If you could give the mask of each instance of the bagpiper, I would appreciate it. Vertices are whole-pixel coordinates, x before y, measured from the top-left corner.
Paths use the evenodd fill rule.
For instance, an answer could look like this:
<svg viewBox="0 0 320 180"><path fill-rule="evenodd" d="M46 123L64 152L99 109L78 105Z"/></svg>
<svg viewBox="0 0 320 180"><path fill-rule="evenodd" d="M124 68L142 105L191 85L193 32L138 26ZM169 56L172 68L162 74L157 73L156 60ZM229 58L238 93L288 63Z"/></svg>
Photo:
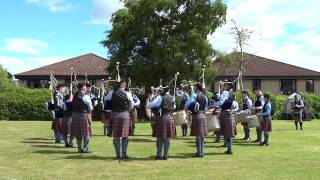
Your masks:
<svg viewBox="0 0 320 180"><path fill-rule="evenodd" d="M69 148L73 148L73 138L70 134L70 130L72 121L72 96L73 95L69 94L65 96L65 102L63 107L64 113L64 115L61 126L61 132L63 139L65 143L65 147Z"/></svg>
<svg viewBox="0 0 320 180"><path fill-rule="evenodd" d="M77 139L78 151L80 153L87 153L89 152L88 143L89 145L90 135L90 113L92 112L93 108L92 103L90 98L86 93L86 85L81 83L77 85L77 91L73 98L72 103L72 115L71 132L71 136L75 137Z"/></svg>
<svg viewBox="0 0 320 180"><path fill-rule="evenodd" d="M265 102L262 111L263 112L258 114L262 117L261 130L263 131L264 135L264 141L259 143L262 146L269 146L269 139L270 133L272 130L272 123L271 125L272 117L271 115L272 105L270 101L270 96L267 94L265 94L264 99Z"/></svg>
<svg viewBox="0 0 320 180"><path fill-rule="evenodd" d="M242 110L241 112L247 113L251 113L251 109L253 104L251 99L250 99L248 91L242 91L242 100L243 104L242 106ZM251 141L250 140L250 127L249 129L248 124L249 123L245 122L240 123L242 124L244 131L245 136L244 136L243 140L245 140L247 142Z"/></svg>
<svg viewBox="0 0 320 180"><path fill-rule="evenodd" d="M303 130L303 120L302 122L303 118L303 114L304 104L301 98L297 95L295 95L294 98L294 102L292 104L292 108L294 112L295 126L297 131L298 129L298 122L300 126L300 130Z"/></svg>
<svg viewBox="0 0 320 180"><path fill-rule="evenodd" d="M158 112L155 112L156 117L155 120L154 132L157 139L156 145L157 147L157 154L155 159L158 160L167 160L169 156L170 138L174 137L175 133L175 126L172 113L175 109L176 107L174 98L169 92L169 88L164 86L162 87L165 87L161 89L161 95L156 97L155 99L148 104L147 108L151 109ZM162 154L162 150L164 150L163 156Z"/></svg>
<svg viewBox="0 0 320 180"><path fill-rule="evenodd" d="M54 119L52 123L52 130L54 131L55 137L55 143L61 143L61 126L63 115L64 97L65 90L66 90L64 85L60 84L58 84L56 88L56 90L54 94Z"/></svg>

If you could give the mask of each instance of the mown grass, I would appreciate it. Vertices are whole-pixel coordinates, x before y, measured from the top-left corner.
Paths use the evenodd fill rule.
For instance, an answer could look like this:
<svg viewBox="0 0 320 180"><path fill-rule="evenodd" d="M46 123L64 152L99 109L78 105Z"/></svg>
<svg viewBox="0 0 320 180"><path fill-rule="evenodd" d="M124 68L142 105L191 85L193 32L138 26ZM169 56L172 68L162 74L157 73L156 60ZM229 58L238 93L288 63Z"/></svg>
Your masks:
<svg viewBox="0 0 320 180"><path fill-rule="evenodd" d="M194 141L192 137L173 139L171 143L170 157L168 161L154 161L155 147L155 139L150 136L150 125L146 123L138 123L136 130L137 136L131 138L128 151L132 159L128 161L120 161L114 160L114 150L112 144L112 139L102 136L102 123L94 122L94 136L90 146L91 154L78 154L76 149L65 149L63 145L53 144L53 134L50 128L50 122L18 122L0 121L0 179L126 179L320 179L320 121L306 122L304 131L296 131L293 127L293 122L283 121L273 121L273 130L269 147L260 147L252 143L245 143L241 141L243 130L238 124L238 135L234 144L234 155L223 155L225 148L221 148L221 144L213 144L213 137L207 137L205 146L206 155L204 159L191 158L195 151ZM253 140L256 132L252 129ZM178 132L180 136L180 127Z"/></svg>

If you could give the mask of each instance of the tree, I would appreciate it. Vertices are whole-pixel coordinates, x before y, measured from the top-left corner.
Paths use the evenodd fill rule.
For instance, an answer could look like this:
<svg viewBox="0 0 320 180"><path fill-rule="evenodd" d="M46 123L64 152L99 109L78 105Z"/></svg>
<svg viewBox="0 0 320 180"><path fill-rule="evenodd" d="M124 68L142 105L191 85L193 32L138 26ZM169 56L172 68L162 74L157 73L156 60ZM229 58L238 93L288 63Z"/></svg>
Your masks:
<svg viewBox="0 0 320 180"><path fill-rule="evenodd" d="M238 58L240 58L239 68L239 80L238 80L240 84L240 90L243 91L243 73L245 69L245 64L244 51L244 47L248 45L248 42L253 32L247 28L245 28L238 26L235 20L231 20L232 24L233 22L233 26L231 29L231 34L233 34L235 38L237 46L234 53L233 54L237 55ZM241 51L240 52L240 53L237 52ZM240 54L240 57L239 56Z"/></svg>
<svg viewBox="0 0 320 180"><path fill-rule="evenodd" d="M113 14L112 21L112 29L107 32L107 38L101 42L108 50L110 65L107 72L115 73L116 62L120 62L121 76L126 77L130 76L134 84L148 87L152 85L158 85L161 77L165 83L173 78L175 73L179 71L183 79L196 79L200 77L201 73L202 65L206 65L206 82L210 82L214 75L213 64L211 58L215 52L207 39L208 35L214 33L217 28L225 23L226 19L226 5L220 0L213 1L205 0L124 0L124 7Z"/></svg>
<svg viewBox="0 0 320 180"><path fill-rule="evenodd" d="M1 64L0 67L0 91L3 91L13 88L12 80L8 77L10 77L10 73L7 72L2 66Z"/></svg>

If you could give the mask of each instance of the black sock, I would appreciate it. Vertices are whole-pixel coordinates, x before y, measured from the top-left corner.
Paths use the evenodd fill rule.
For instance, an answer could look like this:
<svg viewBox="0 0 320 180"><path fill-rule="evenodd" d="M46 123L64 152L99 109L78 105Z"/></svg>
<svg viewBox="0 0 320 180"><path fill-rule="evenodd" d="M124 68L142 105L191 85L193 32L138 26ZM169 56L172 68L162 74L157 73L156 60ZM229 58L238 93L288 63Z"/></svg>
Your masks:
<svg viewBox="0 0 320 180"><path fill-rule="evenodd" d="M302 129L303 122L300 122L300 128Z"/></svg>
<svg viewBox="0 0 320 180"><path fill-rule="evenodd" d="M298 122L295 122L296 129L298 129Z"/></svg>

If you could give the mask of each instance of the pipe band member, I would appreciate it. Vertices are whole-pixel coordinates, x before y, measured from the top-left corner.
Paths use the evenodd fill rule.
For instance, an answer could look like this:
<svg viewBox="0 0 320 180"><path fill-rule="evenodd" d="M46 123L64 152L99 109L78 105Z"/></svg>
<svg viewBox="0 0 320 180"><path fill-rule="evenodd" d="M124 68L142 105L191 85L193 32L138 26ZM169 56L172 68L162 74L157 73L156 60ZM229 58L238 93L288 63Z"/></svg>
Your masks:
<svg viewBox="0 0 320 180"><path fill-rule="evenodd" d="M81 83L77 85L77 91L72 101L72 117L71 132L71 136L75 137L77 139L78 151L80 153L87 153L89 152L88 143L89 145L90 135L90 113L92 112L93 108L92 103L90 98L91 97L86 94L86 85Z"/></svg>
<svg viewBox="0 0 320 180"><path fill-rule="evenodd" d="M73 138L70 134L70 130L72 121L72 96L73 95L69 94L65 96L65 102L63 107L64 113L64 117L62 121L61 128L61 133L65 143L65 147L68 148L73 148Z"/></svg>
<svg viewBox="0 0 320 180"><path fill-rule="evenodd" d="M196 93L193 93L191 97L187 102L186 105L188 114L192 114L191 136L195 136L196 138L196 144L197 150L195 156L196 157L204 157L204 138L208 133L208 129L206 116L206 112L208 109L208 99L205 95L203 91L204 90L201 84L199 83L195 84L196 89Z"/></svg>
<svg viewBox="0 0 320 180"><path fill-rule="evenodd" d="M130 112L130 123L129 136L134 136L135 128L135 123L138 119L137 112L137 108L141 107L140 106L140 101L138 97L136 96L138 95L132 94L133 101L134 105L133 103L133 108Z"/></svg>
<svg viewBox="0 0 320 180"><path fill-rule="evenodd" d="M108 95L104 96L104 113L105 117L104 128L104 134L108 136L108 137L112 137L112 126L111 115L112 109L111 100L113 92L113 90L111 90L106 94Z"/></svg>
<svg viewBox="0 0 320 180"><path fill-rule="evenodd" d="M294 112L295 126L297 131L298 129L298 122L300 125L300 130L303 130L302 124L303 126L303 120L302 122L303 116L302 116L303 114L304 104L301 98L299 97L301 96L295 95L294 98L294 102L292 104L292 108Z"/></svg>
<svg viewBox="0 0 320 180"><path fill-rule="evenodd" d="M240 112L247 113L251 113L251 109L253 105L251 98L250 99L248 91L242 91L242 95L243 103L242 111ZM242 122L241 125L243 125L244 131L245 136L244 136L243 140L244 140L248 142L250 141L250 128L248 127L248 123L246 122Z"/></svg>
<svg viewBox="0 0 320 180"><path fill-rule="evenodd" d="M92 85L88 83L86 85L86 95L88 95L90 97L91 103L93 107L93 110L98 104L98 100L96 96L92 93ZM90 112L89 115L89 131L91 137L92 135L92 127L91 127L93 119L92 112Z"/></svg>
<svg viewBox="0 0 320 180"><path fill-rule="evenodd" d="M176 96L178 97L180 102L179 101L179 105L178 110L184 110L185 105L188 99L189 99L189 95L181 88L181 90L180 90L177 88ZM187 136L188 128L188 124L186 123L184 124L182 124L181 127L182 131L182 135L183 137Z"/></svg>
<svg viewBox="0 0 320 180"><path fill-rule="evenodd" d="M270 97L267 93L264 97L264 101L265 101L262 111L263 112L259 115L263 118L261 125L261 130L263 131L264 135L264 141L259 144L262 146L269 146L269 139L270 133L272 130L272 123L271 125L272 117L271 115L272 105L270 101Z"/></svg>
<svg viewBox="0 0 320 180"><path fill-rule="evenodd" d="M54 94L54 119L52 123L52 128L50 128L54 131L55 137L55 143L61 143L61 125L63 117L64 96L65 90L66 90L64 85L60 84L58 86L57 84L56 90Z"/></svg>
<svg viewBox="0 0 320 180"><path fill-rule="evenodd" d="M257 114L261 113L264 106L265 101L264 100L264 96L261 90L261 88L260 90L259 88L255 90L256 98L254 105L254 107L252 108L255 112L255 114ZM254 142L262 143L261 142L261 140L262 132L260 124L262 119L261 120L261 116L259 120L260 121L259 125L256 128L257 138Z"/></svg>
<svg viewBox="0 0 320 180"><path fill-rule="evenodd" d="M133 108L134 102L133 104L133 99L131 93L125 91L126 86L126 82L125 81L121 81L117 87L110 93L112 93L110 101L111 101L111 118L112 130L113 142L116 154L116 159L120 159L121 158L120 154L122 154L122 159L124 160L129 159L129 156L127 156L127 149L129 141L128 140L130 124L129 113ZM120 149L120 145L121 143L121 147Z"/></svg>
<svg viewBox="0 0 320 180"><path fill-rule="evenodd" d="M147 108L152 109L153 109L153 111L157 110L158 111L154 114L156 115L155 122L155 130L154 132L157 139L156 145L157 147L157 154L155 159L158 160L167 160L169 156L170 138L174 137L175 133L175 126L173 117L172 113L175 109L176 107L175 103L174 98L173 96L169 94L169 88L162 88L161 93L161 95L156 97L155 99L148 104ZM164 150L163 156L162 154L162 150ZM165 85L162 87L166 87Z"/></svg>

